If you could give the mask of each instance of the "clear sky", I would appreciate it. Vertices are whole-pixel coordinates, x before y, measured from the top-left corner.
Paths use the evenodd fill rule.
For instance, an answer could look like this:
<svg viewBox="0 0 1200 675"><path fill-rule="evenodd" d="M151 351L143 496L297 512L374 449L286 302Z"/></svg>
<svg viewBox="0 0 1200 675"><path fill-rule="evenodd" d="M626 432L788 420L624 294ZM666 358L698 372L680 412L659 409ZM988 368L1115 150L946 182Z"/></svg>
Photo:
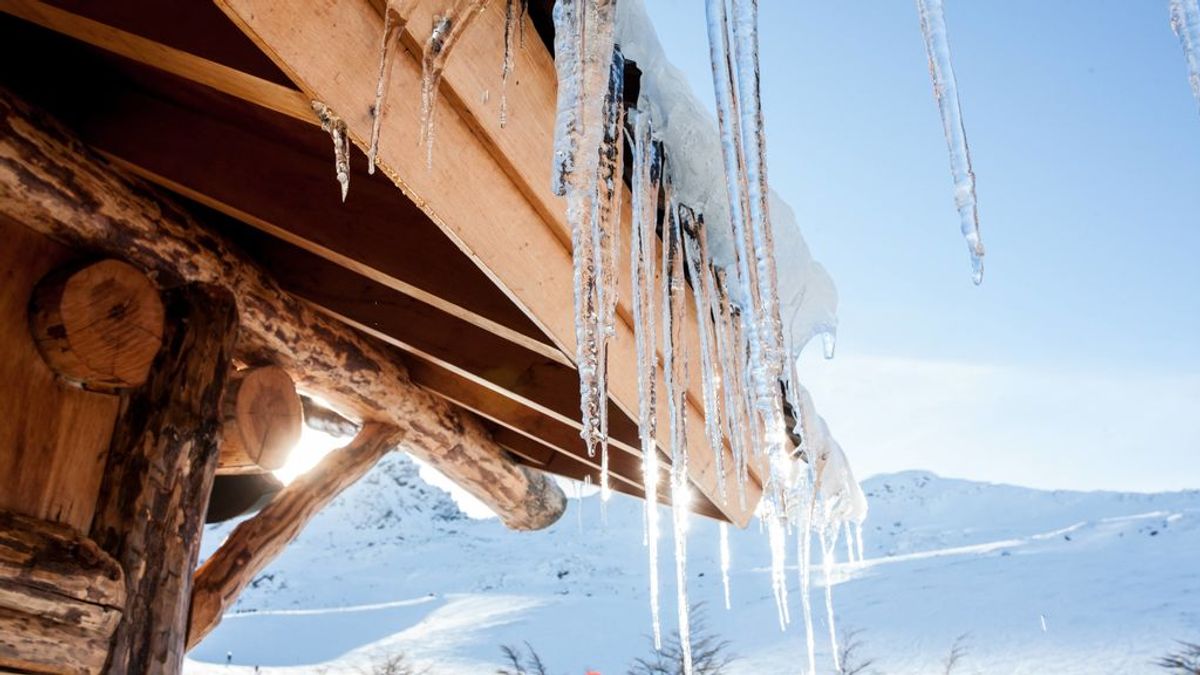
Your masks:
<svg viewBox="0 0 1200 675"><path fill-rule="evenodd" d="M772 185L794 208L814 256L825 264L840 289L838 358L824 363L809 349L801 373L860 476L918 467L953 476L1056 488L1155 490L1200 486L1200 226L1200 109L1190 93L1181 46L1169 28L1168 0L946 0L949 33L978 187L979 209L987 255L984 284L971 285L966 247L959 235L948 161L913 1L819 2L811 0L761 0L762 79ZM713 102L701 0L645 0L668 55L684 72L701 101Z"/></svg>

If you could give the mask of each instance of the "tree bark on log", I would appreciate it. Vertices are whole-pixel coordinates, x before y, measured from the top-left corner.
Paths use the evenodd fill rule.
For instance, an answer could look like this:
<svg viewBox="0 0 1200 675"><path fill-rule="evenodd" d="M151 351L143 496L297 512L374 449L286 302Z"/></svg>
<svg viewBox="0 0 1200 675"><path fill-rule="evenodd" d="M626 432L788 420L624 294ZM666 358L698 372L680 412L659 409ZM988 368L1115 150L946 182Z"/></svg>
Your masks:
<svg viewBox="0 0 1200 675"><path fill-rule="evenodd" d="M123 572L119 564L100 549L96 543L79 535L69 527L27 516L0 511L0 671L8 668L38 672L99 673L105 664L112 634L120 619L126 596Z"/></svg>
<svg viewBox="0 0 1200 675"><path fill-rule="evenodd" d="M114 635L106 672L113 674L173 675L181 672L193 570L196 566L204 517L216 468L221 420L221 398L229 372L238 327L236 306L229 292L212 286L190 285L164 293L166 316L164 343L145 385L126 399L113 436L92 530L93 539L123 565L127 589L124 613Z"/></svg>
<svg viewBox="0 0 1200 675"><path fill-rule="evenodd" d="M327 455L317 465L280 491L258 514L238 525L223 544L197 571L193 585L187 643L188 651L200 642L220 621L222 616L249 582L293 541L313 517L344 490L356 482L403 438L403 431L390 424L367 423L348 445Z"/></svg>
<svg viewBox="0 0 1200 675"><path fill-rule="evenodd" d="M478 419L414 385L401 358L345 326L319 314L280 288L267 274L181 210L94 155L57 124L0 89L0 212L64 243L118 255L155 274L161 285L188 281L215 284L230 289L237 299L242 325L238 352L249 363L273 363L287 369L300 388L318 394L339 409L363 419L392 422L406 432L404 447L490 506L511 529L541 529L555 522L565 509L565 495L546 475L518 464L497 445Z"/></svg>

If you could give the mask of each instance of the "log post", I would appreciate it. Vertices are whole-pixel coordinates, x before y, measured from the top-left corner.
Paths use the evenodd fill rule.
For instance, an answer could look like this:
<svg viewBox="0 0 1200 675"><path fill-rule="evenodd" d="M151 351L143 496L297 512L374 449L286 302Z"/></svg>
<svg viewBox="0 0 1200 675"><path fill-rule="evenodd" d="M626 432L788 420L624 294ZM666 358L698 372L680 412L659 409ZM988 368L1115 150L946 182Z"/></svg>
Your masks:
<svg viewBox="0 0 1200 675"><path fill-rule="evenodd" d="M124 576L120 566L95 543L66 526L27 516L0 511L0 671L74 673L100 673L109 652L110 639L123 611L125 600Z"/></svg>
<svg viewBox="0 0 1200 675"><path fill-rule="evenodd" d="M107 670L111 674L171 675L181 672L192 576L197 560L203 522L217 461L222 395L229 372L237 327L237 312L232 296L219 288L190 285L167 293L164 345L154 363L147 383L126 400L112 440L91 536L120 563L125 572L127 590L124 614L114 634Z"/></svg>
<svg viewBox="0 0 1200 675"><path fill-rule="evenodd" d="M303 411L299 395L291 378L284 369L275 366L265 366L234 371L227 383L222 405L223 426L218 473L222 474L266 472L281 468L301 436Z"/></svg>
<svg viewBox="0 0 1200 675"><path fill-rule="evenodd" d="M327 455L319 464L279 492L258 514L238 525L223 544L197 571L192 589L190 617L186 649L194 648L220 621L222 616L249 582L293 540L314 516L340 493L364 475L403 438L403 432L395 426L378 423L367 423L348 445Z"/></svg>
<svg viewBox="0 0 1200 675"><path fill-rule="evenodd" d="M493 439L479 418L438 398L413 383L402 357L286 293L269 275L183 211L91 152L51 120L0 88L0 213L67 245L120 255L165 283L186 281L218 285L230 290L237 300L242 328L238 346L239 355L249 363L273 363L286 369L299 387L362 419L386 420L405 430L405 449L431 465L493 509L508 527L526 530L548 527L566 510L565 494L547 475L516 463Z"/></svg>
<svg viewBox="0 0 1200 675"><path fill-rule="evenodd" d="M139 386L145 381L152 362L161 344L163 325L163 307L157 290L144 273L128 264L117 260L103 260L83 267L53 273L39 283L31 300L30 309L31 331L39 351L51 369L68 382L90 390L112 392Z"/></svg>

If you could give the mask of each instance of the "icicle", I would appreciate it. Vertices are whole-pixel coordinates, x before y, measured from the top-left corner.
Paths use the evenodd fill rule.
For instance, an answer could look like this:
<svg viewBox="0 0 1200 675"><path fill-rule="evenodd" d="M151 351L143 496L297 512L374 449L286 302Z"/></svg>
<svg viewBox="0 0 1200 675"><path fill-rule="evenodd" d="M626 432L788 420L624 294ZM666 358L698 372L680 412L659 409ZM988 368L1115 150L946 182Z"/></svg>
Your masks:
<svg viewBox="0 0 1200 675"><path fill-rule="evenodd" d="M771 508L764 516L766 522L771 555L771 575L773 594L775 599L780 629L785 631L790 621L786 580L786 534L784 530L784 516Z"/></svg>
<svg viewBox="0 0 1200 675"><path fill-rule="evenodd" d="M815 636L812 613L811 592L811 550L812 528L812 506L810 501L809 505L801 503L800 508L802 512L802 530L798 533L797 544L799 560L798 566L808 662L808 675L815 675L816 671L815 654ZM811 491L811 481L808 487Z"/></svg>
<svg viewBox="0 0 1200 675"><path fill-rule="evenodd" d="M505 11L505 31L504 40L505 48L502 65L502 81L500 113L500 124L502 128L506 126L508 114L507 103L507 89L508 81L515 67L515 54L517 47L519 33L519 46L524 48L524 22L528 7L528 0L507 0Z"/></svg>
<svg viewBox="0 0 1200 675"><path fill-rule="evenodd" d="M367 155L369 174L374 174L383 118L385 111L388 84L395 54L399 47L399 37L403 32L411 6L412 0L397 0L396 4L388 2L384 12L384 26L379 49L379 65L378 69L375 100L371 109L372 125L372 132Z"/></svg>
<svg viewBox="0 0 1200 675"><path fill-rule="evenodd" d="M350 145L345 123L325 104L314 100L311 104L319 119L323 130L330 134L334 146L335 158L335 168L337 180L341 188L341 195L344 203L348 193L350 177L349 161L350 151Z"/></svg>
<svg viewBox="0 0 1200 675"><path fill-rule="evenodd" d="M976 201L975 182L948 41L942 0L916 0L935 94L938 105L948 146L955 189L955 202L960 217L962 233L966 240L971 258L973 282L978 285L982 282L984 248L981 240Z"/></svg>
<svg viewBox="0 0 1200 675"><path fill-rule="evenodd" d="M835 616L832 595L832 571L834 550L837 542L837 530L835 525L832 529L833 534L831 539L825 526L820 526L819 537L822 549L822 564L825 581L825 601L827 617L827 625L831 646L831 651L835 671L840 671L839 652L835 623Z"/></svg>
<svg viewBox="0 0 1200 675"><path fill-rule="evenodd" d="M857 558L859 562L864 561L864 552L863 535L862 522L855 522L855 534L857 553Z"/></svg>
<svg viewBox="0 0 1200 675"><path fill-rule="evenodd" d="M582 436L590 456L595 454L596 444L603 442L607 400L602 370L609 312L604 309L615 289L601 287L610 280L605 276L606 241L612 241L614 224L608 214L620 203L606 198L620 191L613 181L620 181L613 158L619 163L619 148L615 154L610 150L621 141L617 138L604 139L612 125L605 117L621 100L612 90L621 84L614 81L613 24L615 0L562 0L555 5L556 58L559 80L559 92L552 187L567 198L567 217L572 232L576 329L576 364L580 379ZM619 118L613 136L620 137Z"/></svg>
<svg viewBox="0 0 1200 675"><path fill-rule="evenodd" d="M1189 82L1194 96L1200 103L1200 3L1196 0L1171 0L1170 7L1170 17L1171 27L1179 39L1184 51L1189 73Z"/></svg>
<svg viewBox="0 0 1200 675"><path fill-rule="evenodd" d="M645 515L650 573L649 577L651 609L655 649L661 649L661 634L659 614L658 551L659 526L658 517L658 494L659 468L656 441L656 399L657 359L654 305L655 258L653 254L657 227L657 211L661 174L661 157L653 143L649 114L637 114L633 121L634 129L632 172L632 208L631 273L634 331L636 345L639 399L639 435L643 464L643 482L645 493Z"/></svg>
<svg viewBox="0 0 1200 675"><path fill-rule="evenodd" d="M667 182L667 221L664 225L664 239L662 248L663 302L663 365L669 410L669 437L672 460L671 474L672 490L672 507L675 550L678 622L684 674L692 674L692 662L686 581L686 534L688 514L688 481L686 433L686 405L687 362L686 343L683 337L684 297L684 278L681 225L678 205Z"/></svg>
<svg viewBox="0 0 1200 675"><path fill-rule="evenodd" d="M856 562L854 540L851 523L847 521L843 523L844 529L845 542L847 551L847 562L852 563Z"/></svg>
<svg viewBox="0 0 1200 675"><path fill-rule="evenodd" d="M620 248L620 223L623 190L624 106L624 59L619 49L614 49L610 68L609 83L604 106L604 132L599 150L597 190L593 203L592 224L593 250L598 277L595 287L596 292L598 351L596 387L599 398L596 441L601 445L603 474L602 498L608 500L608 455L607 342L615 333L615 316L617 301L616 255Z"/></svg>
<svg viewBox="0 0 1200 675"><path fill-rule="evenodd" d="M722 427L720 401L718 394L722 376L718 368L719 355L717 349L713 316L713 309L715 292L706 232L702 215L683 221L686 267L691 280L696 310L701 354L702 389L705 412L705 429L709 446L713 449L718 496L723 503L726 498L726 493Z"/></svg>
<svg viewBox="0 0 1200 675"><path fill-rule="evenodd" d="M747 418L743 389L744 377L741 366L744 352L740 347L735 325L738 320L729 298L725 270L714 266L713 271L717 294L717 345L723 372L722 387L725 403L725 420L728 428L734 463L733 471L738 492L739 503L744 509L746 504L745 494L747 465L749 422Z"/></svg>
<svg viewBox="0 0 1200 675"><path fill-rule="evenodd" d="M726 611L731 609L731 599L729 573L730 569L730 553L728 529L728 524L722 521L719 526L720 540L720 558L723 588L724 592L724 603Z"/></svg>
<svg viewBox="0 0 1200 675"><path fill-rule="evenodd" d="M435 17L433 29L425 45L422 66L421 137L425 144L427 167L432 169L432 160L434 137L434 116L439 88L446 63L454 47L476 16L484 9L488 0L457 0L449 13Z"/></svg>
<svg viewBox="0 0 1200 675"><path fill-rule="evenodd" d="M832 330L826 330L821 333L823 352L824 359L834 359L836 347L836 333Z"/></svg>

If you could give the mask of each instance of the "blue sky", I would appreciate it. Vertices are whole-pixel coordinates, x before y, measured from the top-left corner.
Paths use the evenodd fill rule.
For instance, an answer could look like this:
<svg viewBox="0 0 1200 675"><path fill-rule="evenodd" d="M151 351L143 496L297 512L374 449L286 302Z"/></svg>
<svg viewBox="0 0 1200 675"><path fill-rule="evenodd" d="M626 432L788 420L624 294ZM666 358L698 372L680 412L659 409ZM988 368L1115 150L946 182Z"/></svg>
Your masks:
<svg viewBox="0 0 1200 675"><path fill-rule="evenodd" d="M804 358L803 376L860 475L920 467L955 476L1047 487L1153 490L1200 486L1200 268L1193 259L1200 246L1200 111L1189 89L1181 47L1169 28L1167 0L1009 0L1002 2L947 0L947 21L976 176L987 269L982 287L970 284L967 250L958 233L947 154L932 93L914 3L902 1L855 3L761 0L762 79L772 185L793 206L814 255L828 267L839 288L841 326L837 359ZM645 0L666 51L704 102L712 100L704 17L700 0Z"/></svg>

